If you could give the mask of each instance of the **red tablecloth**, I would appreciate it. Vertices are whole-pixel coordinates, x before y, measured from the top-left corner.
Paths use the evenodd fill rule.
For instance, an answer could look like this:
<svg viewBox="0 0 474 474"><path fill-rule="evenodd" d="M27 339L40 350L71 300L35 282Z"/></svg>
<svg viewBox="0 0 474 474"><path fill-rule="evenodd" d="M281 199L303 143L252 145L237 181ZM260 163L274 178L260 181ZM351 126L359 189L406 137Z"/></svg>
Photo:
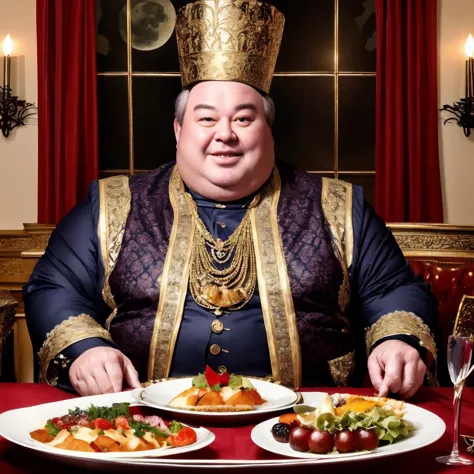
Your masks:
<svg viewBox="0 0 474 474"><path fill-rule="evenodd" d="M419 450L404 454L373 460L353 462L336 465L290 467L291 472L313 472L317 469L324 469L325 473L346 473L351 470L363 470L367 472L377 472L402 474L406 472L441 473L474 474L474 465L457 467L441 465L434 460L436 456L449 453L452 444L453 428L452 400L453 388L445 388L433 389L423 388L409 401L442 417L447 426L445 434L435 443ZM250 433L254 425L234 427L209 427L217 437L210 447L185 455L191 459L228 459L267 460L279 457L267 452L252 443ZM0 383L0 413L8 410L71 398L72 396L58 389L42 384L26 384ZM20 474L58 471L64 471L63 467L51 460L40 459L27 450L20 448L0 437L0 474ZM474 435L474 388L465 388L463 396L460 433ZM374 389L351 389L351 393L370 395ZM466 446L461 438L459 445L463 455L469 456L466 452ZM313 391L327 391L332 394L335 389L318 388ZM68 473L75 474L76 469L67 467ZM141 468L135 467L132 471L135 472ZM285 465L278 468L285 469ZM205 472L204 468L198 472ZM77 471L83 473L84 469Z"/></svg>

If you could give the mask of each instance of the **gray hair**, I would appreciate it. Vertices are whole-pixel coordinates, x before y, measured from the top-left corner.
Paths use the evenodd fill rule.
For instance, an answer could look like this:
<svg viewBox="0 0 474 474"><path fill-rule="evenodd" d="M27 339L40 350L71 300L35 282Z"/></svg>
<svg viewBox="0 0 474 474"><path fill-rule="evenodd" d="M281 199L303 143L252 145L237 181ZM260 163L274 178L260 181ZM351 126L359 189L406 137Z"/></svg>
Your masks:
<svg viewBox="0 0 474 474"><path fill-rule="evenodd" d="M190 91L189 89L184 89L177 97L175 103L175 118L180 125L182 125L189 97ZM259 92L263 99L264 109L266 120L269 126L272 127L275 117L275 105L272 99L269 95Z"/></svg>

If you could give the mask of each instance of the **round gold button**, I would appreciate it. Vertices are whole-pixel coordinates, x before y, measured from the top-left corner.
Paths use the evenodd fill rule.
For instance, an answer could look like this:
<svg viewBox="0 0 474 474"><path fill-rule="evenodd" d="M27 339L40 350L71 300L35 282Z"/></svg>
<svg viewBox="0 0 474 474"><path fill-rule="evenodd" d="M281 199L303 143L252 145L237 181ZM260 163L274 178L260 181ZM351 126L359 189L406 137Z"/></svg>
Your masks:
<svg viewBox="0 0 474 474"><path fill-rule="evenodd" d="M217 344L212 344L210 348L210 353L213 355L218 355L221 351L221 347Z"/></svg>
<svg viewBox="0 0 474 474"><path fill-rule="evenodd" d="M224 326L223 322L217 319L213 321L211 325L211 328L214 333L219 334L223 332L224 330Z"/></svg>
<svg viewBox="0 0 474 474"><path fill-rule="evenodd" d="M217 371L218 371L219 374L222 374L227 372L227 370L226 366L222 365L220 366L219 366Z"/></svg>

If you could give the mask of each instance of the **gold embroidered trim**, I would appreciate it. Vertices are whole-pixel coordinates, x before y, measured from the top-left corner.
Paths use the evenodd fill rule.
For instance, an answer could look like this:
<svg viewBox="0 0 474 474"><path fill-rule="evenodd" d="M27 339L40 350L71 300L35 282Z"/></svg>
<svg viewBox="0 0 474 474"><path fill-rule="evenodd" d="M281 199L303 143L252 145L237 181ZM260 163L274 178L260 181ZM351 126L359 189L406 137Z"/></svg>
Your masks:
<svg viewBox="0 0 474 474"><path fill-rule="evenodd" d="M474 296L470 296L465 294L462 298L458 308L456 319L454 325L453 334L455 335L469 337L473 335L474 331Z"/></svg>
<svg viewBox="0 0 474 474"><path fill-rule="evenodd" d="M414 336L419 339L419 344L424 347L432 354L435 362L437 358L437 351L434 337L431 333L429 328L420 317L413 313L405 311L395 311L379 318L376 323L366 329L365 337L367 354L369 354L372 346L381 339L388 336L401 335L407 335Z"/></svg>
<svg viewBox="0 0 474 474"><path fill-rule="evenodd" d="M356 355L355 350L340 357L328 361L329 369L334 382L336 386L348 386L356 365Z"/></svg>
<svg viewBox="0 0 474 474"><path fill-rule="evenodd" d="M348 269L352 262L353 254L352 200L352 185L343 181L327 178L323 178L322 183L322 194L321 199L322 209L331 231L333 239L332 244L335 254L341 264L343 271L343 281L340 287L338 301L340 309L344 314L349 304L351 295Z"/></svg>
<svg viewBox="0 0 474 474"><path fill-rule="evenodd" d="M169 245L162 274L159 300L150 350L148 370L148 379L159 379L168 377L175 345L181 322L187 291L189 276L189 269L194 229L194 225L190 209L186 200L184 186L176 165L171 174L169 189L169 193L174 215Z"/></svg>
<svg viewBox="0 0 474 474"><path fill-rule="evenodd" d="M104 300L110 308L115 309L116 305L109 283L109 278L116 264L121 247L127 219L131 208L131 196L129 186L129 180L127 176L115 176L99 180L100 212L98 227L98 234L101 246L101 253L105 271L104 286L102 292ZM112 313L107 320L108 327L110 327L110 322L115 313Z"/></svg>
<svg viewBox="0 0 474 474"><path fill-rule="evenodd" d="M66 348L75 343L88 338L94 337L98 337L112 342L112 339L108 331L103 328L99 323L90 316L86 314L81 314L76 316L71 316L57 325L46 335L46 339L38 354L40 366L40 382L46 382L51 383L48 376L48 368L53 358Z"/></svg>
<svg viewBox="0 0 474 474"><path fill-rule="evenodd" d="M278 227L277 214L277 209L281 186L280 176L275 166L272 183L263 191L260 203L251 212L253 238L256 256L259 291L270 354L273 380L280 381L284 384L297 388L301 387L301 358L299 336L297 331L296 318L287 271L285 257Z"/></svg>

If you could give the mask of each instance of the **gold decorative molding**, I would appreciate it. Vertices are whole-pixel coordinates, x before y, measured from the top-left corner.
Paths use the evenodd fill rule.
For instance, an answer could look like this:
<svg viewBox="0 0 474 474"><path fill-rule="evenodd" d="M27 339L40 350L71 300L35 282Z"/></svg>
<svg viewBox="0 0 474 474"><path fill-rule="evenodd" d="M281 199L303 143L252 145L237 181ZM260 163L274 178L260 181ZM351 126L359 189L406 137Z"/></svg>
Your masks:
<svg viewBox="0 0 474 474"><path fill-rule="evenodd" d="M388 223L387 226L391 229L394 236L406 257L424 257L428 258L439 257L465 258L474 259L474 226L455 226L444 224L422 224Z"/></svg>
<svg viewBox="0 0 474 474"><path fill-rule="evenodd" d="M24 224L24 229L12 230L0 230L0 289L10 290L15 298L21 302L22 297L21 293L21 289L23 285L28 279L37 261L43 254L52 231L55 227L54 225L32 224Z"/></svg>
<svg viewBox="0 0 474 474"><path fill-rule="evenodd" d="M24 273L23 268L23 263L21 258L0 258L0 276L10 276L19 275Z"/></svg>

